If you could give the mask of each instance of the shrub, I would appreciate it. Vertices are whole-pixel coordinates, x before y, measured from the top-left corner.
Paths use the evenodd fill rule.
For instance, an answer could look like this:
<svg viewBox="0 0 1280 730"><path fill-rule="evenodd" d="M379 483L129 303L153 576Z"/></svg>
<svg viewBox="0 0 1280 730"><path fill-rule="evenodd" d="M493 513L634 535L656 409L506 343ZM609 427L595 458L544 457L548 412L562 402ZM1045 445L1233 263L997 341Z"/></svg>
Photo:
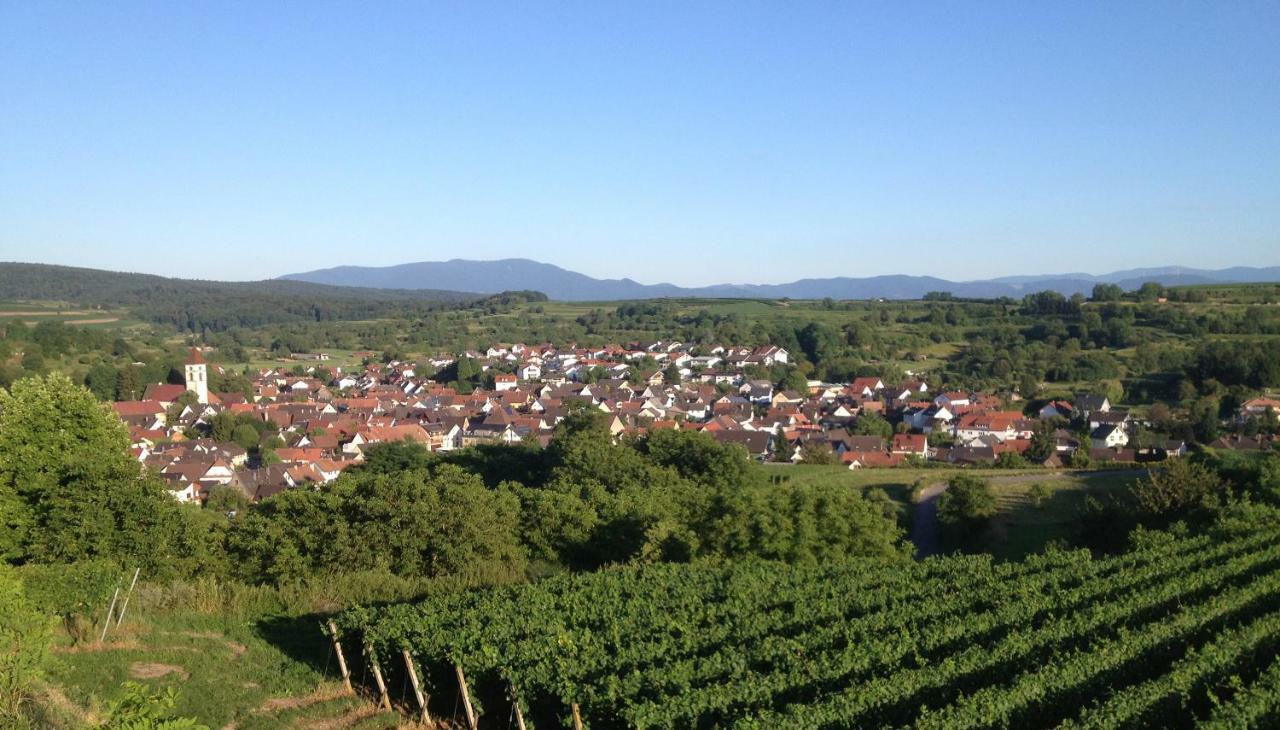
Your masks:
<svg viewBox="0 0 1280 730"><path fill-rule="evenodd" d="M1204 466L1187 459L1172 459L1161 467L1152 469L1146 478L1135 482L1131 489L1131 493L1142 511L1152 515L1167 516L1188 510L1194 507L1203 506L1222 492L1225 486L1218 474Z"/></svg>
<svg viewBox="0 0 1280 730"><path fill-rule="evenodd" d="M40 664L44 658L49 638L49 621L43 613L31 605L24 593L22 583L13 569L0 565L0 725L7 727L19 725L22 721L23 707L29 699L33 682L37 678Z"/></svg>
<svg viewBox="0 0 1280 730"><path fill-rule="evenodd" d="M938 506L938 517L941 522L949 525L973 528L979 527L987 520L995 515L997 510L995 498L986 480L967 474L962 474L951 479L947 490L942 493Z"/></svg>

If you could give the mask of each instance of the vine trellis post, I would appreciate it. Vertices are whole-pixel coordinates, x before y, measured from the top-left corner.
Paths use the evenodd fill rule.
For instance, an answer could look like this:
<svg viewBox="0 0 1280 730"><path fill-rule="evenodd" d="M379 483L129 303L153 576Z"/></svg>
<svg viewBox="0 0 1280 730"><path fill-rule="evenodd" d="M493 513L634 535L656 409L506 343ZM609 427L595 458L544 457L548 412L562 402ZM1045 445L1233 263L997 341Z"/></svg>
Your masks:
<svg viewBox="0 0 1280 730"><path fill-rule="evenodd" d="M571 703L571 708L574 730L583 730L583 724L579 704L576 702Z"/></svg>
<svg viewBox="0 0 1280 730"><path fill-rule="evenodd" d="M130 598L140 574L140 567L137 567L134 574L127 592L126 593L117 617L116 625L119 626L122 622L129 603Z"/></svg>
<svg viewBox="0 0 1280 730"><path fill-rule="evenodd" d="M99 641L104 641L108 630L112 622L112 618L116 603L119 597L120 592L120 588L117 584L104 621L103 631L102 629Z"/></svg>
<svg viewBox="0 0 1280 730"><path fill-rule="evenodd" d="M468 687L463 669L460 664L455 664L455 669L458 682L468 723L470 730L477 730L477 719L473 709L469 695Z"/></svg>
<svg viewBox="0 0 1280 730"><path fill-rule="evenodd" d="M420 721L425 724L431 724L431 719L428 711L427 700L421 687L410 651L407 647L402 647L402 654L408 676L410 680L420 712Z"/></svg>
<svg viewBox="0 0 1280 730"><path fill-rule="evenodd" d="M508 683L510 696L513 707L515 719L517 726L517 730L526 730L525 723L520 705L519 698L514 683L509 681Z"/></svg>
<svg viewBox="0 0 1280 730"><path fill-rule="evenodd" d="M369 658L372 668L375 680L379 693L379 706L383 709L391 709L391 705L389 695L376 655L371 644L366 644L366 652Z"/></svg>
<svg viewBox="0 0 1280 730"><path fill-rule="evenodd" d="M338 631L334 621L330 618L328 625L332 642L336 655L345 690L349 693L355 693L350 678L350 672L347 665L341 644Z"/></svg>

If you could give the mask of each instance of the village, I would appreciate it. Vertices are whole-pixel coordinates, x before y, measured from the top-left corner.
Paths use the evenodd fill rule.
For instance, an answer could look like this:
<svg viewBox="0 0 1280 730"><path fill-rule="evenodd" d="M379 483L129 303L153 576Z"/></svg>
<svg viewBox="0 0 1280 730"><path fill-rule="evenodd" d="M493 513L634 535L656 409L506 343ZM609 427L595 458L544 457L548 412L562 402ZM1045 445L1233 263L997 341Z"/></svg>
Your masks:
<svg viewBox="0 0 1280 730"><path fill-rule="evenodd" d="M1093 394L1050 401L1031 416L1023 412L1019 395L940 390L918 376L896 383L869 376L838 384L808 381L807 392L777 389L771 381L751 378L750 373L788 363L789 353L780 347L707 347L663 341L596 348L502 345L463 354L492 384L465 393L418 374L423 366L435 373L456 363L455 357L430 358L421 362L373 362L348 371L324 368L325 355L299 356L307 364L261 370L251 375L253 394L214 392L209 387L211 366L199 348L191 348L184 367L185 384L149 384L141 400L116 402L113 409L129 428L134 457L164 478L176 500L201 503L215 486L231 486L255 502L285 489L330 482L375 444L407 440L441 453L478 444L548 443L556 426L573 407L599 410L615 437L660 429L703 430L720 442L738 444L758 461L836 463L851 469L933 465L990 465L1058 468L1100 463L1129 465L1180 456L1188 451L1185 441L1165 439L1141 449L1130 443L1137 423L1130 413ZM214 424L228 415L273 439L270 453L240 439L215 438ZM1272 410L1278 403L1262 397L1246 404L1242 411ZM659 365L644 371L638 364Z"/></svg>

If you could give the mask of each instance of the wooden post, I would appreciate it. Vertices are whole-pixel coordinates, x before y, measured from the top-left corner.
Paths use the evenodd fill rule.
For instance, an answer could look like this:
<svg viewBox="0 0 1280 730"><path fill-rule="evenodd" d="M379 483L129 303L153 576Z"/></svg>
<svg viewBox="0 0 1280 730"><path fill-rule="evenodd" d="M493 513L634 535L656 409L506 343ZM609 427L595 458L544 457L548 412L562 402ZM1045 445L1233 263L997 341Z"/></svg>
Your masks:
<svg viewBox="0 0 1280 730"><path fill-rule="evenodd" d="M583 730L583 726L579 706L576 702L571 704L571 707L574 730Z"/></svg>
<svg viewBox="0 0 1280 730"><path fill-rule="evenodd" d="M402 648L402 653L407 672L413 688L418 705L420 709L420 720L425 724L431 723L431 719L428 711L427 700L421 688L410 652L407 648Z"/></svg>
<svg viewBox="0 0 1280 730"><path fill-rule="evenodd" d="M105 637L111 624L111 620L116 602L118 598L120 590L119 586L117 586L114 592L113 597L109 605L108 611L104 622L104 626L100 638L100 643L105 640Z"/></svg>
<svg viewBox="0 0 1280 730"><path fill-rule="evenodd" d="M470 730L477 730L477 719L473 710L465 677L463 670L460 664L455 664L455 669L460 689L468 723Z"/></svg>
<svg viewBox="0 0 1280 730"><path fill-rule="evenodd" d="M522 713L517 693L513 683L509 682L509 691L514 710L514 714L518 730L526 730L525 722Z"/></svg>
<svg viewBox="0 0 1280 730"><path fill-rule="evenodd" d="M350 678L350 673L346 663L337 628L334 621L330 618L328 625L343 682L345 689L348 693L354 693Z"/></svg>
<svg viewBox="0 0 1280 730"><path fill-rule="evenodd" d="M133 577L129 588L122 603L120 611L118 615L117 626L119 626L122 622L133 590L136 584L140 571L140 567L135 569L135 573Z"/></svg>
<svg viewBox="0 0 1280 730"><path fill-rule="evenodd" d="M371 645L366 644L366 652L371 663L375 681L380 695L379 704L382 709L391 709L391 705L388 692L376 656Z"/></svg>

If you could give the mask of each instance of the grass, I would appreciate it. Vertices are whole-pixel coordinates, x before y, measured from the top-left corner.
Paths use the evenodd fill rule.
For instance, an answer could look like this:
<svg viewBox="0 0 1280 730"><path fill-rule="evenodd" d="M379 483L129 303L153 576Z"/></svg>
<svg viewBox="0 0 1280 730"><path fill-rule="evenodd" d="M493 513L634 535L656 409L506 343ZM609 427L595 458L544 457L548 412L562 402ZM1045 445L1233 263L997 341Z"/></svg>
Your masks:
<svg viewBox="0 0 1280 730"><path fill-rule="evenodd" d="M1087 497L1124 489L1138 477L1139 472L1099 471L1095 472L988 469L901 468L852 470L836 465L767 465L768 473L784 476L792 484L841 485L865 491L882 488L899 507L900 521L907 525L913 506L912 487L942 482L958 472L986 478L996 497L999 511L982 539L969 549L991 553L999 559L1016 559L1040 552L1053 541L1070 542L1074 536ZM1032 489L1037 483L1050 487L1050 496L1038 506L1032 498Z"/></svg>
<svg viewBox="0 0 1280 730"><path fill-rule="evenodd" d="M1139 477L1140 473L1090 472L1058 472L993 477L988 480L997 501L998 512L980 543L979 550L992 553L998 559L1015 560L1044 550L1049 544L1057 542L1070 544L1075 536L1087 498L1123 490ZM1048 496L1038 503L1033 494L1033 489L1038 483L1048 488Z"/></svg>
<svg viewBox="0 0 1280 730"><path fill-rule="evenodd" d="M233 722L244 728L268 699L307 695L336 680L336 669L326 673L303 654L296 653L297 642L279 642L278 627L185 611L156 617L128 619L105 643L71 647L64 643L52 653L45 675L80 712L80 719L87 724L103 717L110 702L120 696L125 681L139 681L158 691L173 687L177 693L176 713L195 718L212 727L222 727ZM317 628L314 635L315 647L323 657L323 639ZM279 727L269 723L258 727Z"/></svg>
<svg viewBox="0 0 1280 730"><path fill-rule="evenodd" d="M122 695L124 682L139 682L158 692L172 687L177 693L176 715L191 717L212 728L234 727L238 730L266 730L270 728L336 727L395 728L400 716L374 712L369 699L343 694L335 658L314 617L268 617L250 621L232 614L209 614L187 609L127 617L120 629L109 634L104 644L91 643L73 647L65 637L55 646L45 668L47 716L63 718L57 726L91 727L105 719L111 701ZM347 657L354 660L353 673L357 681L361 676L358 657Z"/></svg>

